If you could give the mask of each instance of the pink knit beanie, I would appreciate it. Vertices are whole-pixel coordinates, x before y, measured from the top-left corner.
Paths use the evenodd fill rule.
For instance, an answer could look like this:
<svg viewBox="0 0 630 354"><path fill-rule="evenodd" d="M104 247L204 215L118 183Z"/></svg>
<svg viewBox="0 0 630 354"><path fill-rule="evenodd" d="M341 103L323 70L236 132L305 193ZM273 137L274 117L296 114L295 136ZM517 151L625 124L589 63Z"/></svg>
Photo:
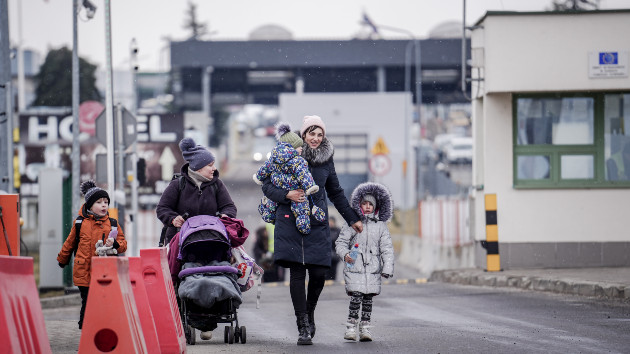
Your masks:
<svg viewBox="0 0 630 354"><path fill-rule="evenodd" d="M316 126L322 129L322 130L325 137L326 131L325 125L323 121L320 117L315 115L310 115L312 116L306 116L304 117L302 126L300 130L300 135L303 136L305 132L308 128L312 126Z"/></svg>

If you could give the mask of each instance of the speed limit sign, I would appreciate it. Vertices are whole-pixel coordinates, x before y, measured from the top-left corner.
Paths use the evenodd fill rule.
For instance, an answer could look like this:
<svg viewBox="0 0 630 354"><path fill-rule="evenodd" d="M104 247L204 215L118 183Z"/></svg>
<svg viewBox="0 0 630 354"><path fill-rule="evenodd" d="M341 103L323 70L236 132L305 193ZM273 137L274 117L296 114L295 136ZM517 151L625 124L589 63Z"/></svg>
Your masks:
<svg viewBox="0 0 630 354"><path fill-rule="evenodd" d="M369 163L369 167L370 171L373 175L380 176L385 175L390 172L391 168L391 161L387 155L383 154L375 154L370 158Z"/></svg>

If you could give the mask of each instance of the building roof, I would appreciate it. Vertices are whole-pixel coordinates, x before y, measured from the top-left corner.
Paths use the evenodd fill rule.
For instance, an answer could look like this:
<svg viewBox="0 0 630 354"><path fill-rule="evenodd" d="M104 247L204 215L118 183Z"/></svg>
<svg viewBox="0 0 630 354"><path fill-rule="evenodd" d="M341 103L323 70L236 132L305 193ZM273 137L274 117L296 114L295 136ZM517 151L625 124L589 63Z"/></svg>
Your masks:
<svg viewBox="0 0 630 354"><path fill-rule="evenodd" d="M582 10L554 11L543 11L529 12L507 11L487 11L485 15L475 22L475 26L480 25L487 17L492 16L529 16L550 15L554 16L571 15L587 15L609 13L630 13L630 9L610 9L608 10Z"/></svg>
<svg viewBox="0 0 630 354"><path fill-rule="evenodd" d="M302 41L283 40L275 41L192 41L171 42L171 67L200 67L211 66L225 68L248 68L253 69L297 67L342 67L405 66L405 53L409 40L336 40ZM461 39L442 38L419 40L423 68L441 68L459 66L461 61ZM412 54L411 63L415 61Z"/></svg>

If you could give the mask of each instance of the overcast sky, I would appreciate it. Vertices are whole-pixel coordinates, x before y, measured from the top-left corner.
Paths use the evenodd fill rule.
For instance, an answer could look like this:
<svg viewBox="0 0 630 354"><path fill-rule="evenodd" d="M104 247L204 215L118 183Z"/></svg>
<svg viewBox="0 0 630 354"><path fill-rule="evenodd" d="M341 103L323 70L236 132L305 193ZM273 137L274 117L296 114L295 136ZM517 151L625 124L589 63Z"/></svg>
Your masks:
<svg viewBox="0 0 630 354"><path fill-rule="evenodd" d="M360 22L364 10L376 24L395 27L412 32L417 38L426 38L430 30L446 21L462 21L463 11L463 0L111 0L112 63L117 70L129 68L130 44L133 37L138 42L140 71L168 70L168 38L175 40L185 40L188 33L183 27L188 1L196 3L199 21L208 25L213 34L210 38L216 40L247 40L251 32L258 27L269 24L279 25L290 31L296 40L323 39L348 39L361 30ZM9 0L10 37L13 45L19 41L19 28L18 2L21 2L21 35L24 48L39 51L43 60L49 49L57 49L64 46L72 48L72 0ZM96 15L89 22L83 9L79 15L79 55L103 69L105 61L105 0L91 0L97 7ZM486 11L542 11L551 6L551 0L468 0L466 21L469 26L482 17ZM630 9L630 0L600 0L600 9ZM390 31L382 31L383 38L406 38L403 34Z"/></svg>

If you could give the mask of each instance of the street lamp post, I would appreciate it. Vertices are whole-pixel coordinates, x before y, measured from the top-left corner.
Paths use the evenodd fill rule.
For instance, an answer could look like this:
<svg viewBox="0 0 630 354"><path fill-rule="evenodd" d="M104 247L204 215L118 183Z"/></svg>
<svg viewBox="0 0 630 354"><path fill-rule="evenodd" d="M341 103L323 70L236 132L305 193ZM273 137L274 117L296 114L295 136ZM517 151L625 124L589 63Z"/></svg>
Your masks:
<svg viewBox="0 0 630 354"><path fill-rule="evenodd" d="M203 102L202 100L204 114L207 118L211 118L212 114L211 113L211 77L214 70L213 66L207 66L204 71L203 76L202 84L203 86L202 90L203 96Z"/></svg>
<svg viewBox="0 0 630 354"><path fill-rule="evenodd" d="M385 25L375 24L364 15L362 23L375 29L382 29L405 34L411 38L411 40L406 47L405 56L405 92L411 92L410 85L410 77L411 47L415 48L415 67L416 85L415 89L416 93L416 108L419 126L422 127L421 112L422 95L421 86L421 48L418 40L413 33L407 30ZM407 170L409 159L409 115L406 108L408 106L405 104L404 147L403 176L403 202L404 208L408 208L408 191ZM405 219L403 215L403 229L404 231Z"/></svg>
<svg viewBox="0 0 630 354"><path fill-rule="evenodd" d="M106 82L105 86L106 100L105 111L107 138L107 175L108 193L110 197L114 196L115 184L115 179L114 172L115 168L114 163L114 115L113 111L114 107L113 101L112 62L111 33L111 0L104 0L105 18L105 35L106 63L105 67L106 71ZM117 208L117 204L115 201L114 203Z"/></svg>
<svg viewBox="0 0 630 354"><path fill-rule="evenodd" d="M72 182L71 180L72 208L73 212L79 209L80 205L80 196L79 192L80 176L80 146L79 135L80 131L79 126L80 87L80 82L79 78L80 72L78 50L78 14L80 10L79 0L74 0L72 9L73 13L73 39L72 62L72 104L73 120L72 127L73 139L71 156L72 166ZM83 0L82 6L86 9L88 19L92 19L97 8L88 0Z"/></svg>
<svg viewBox="0 0 630 354"><path fill-rule="evenodd" d="M132 174L132 178L130 179L131 187L131 214L130 218L132 225L132 240L134 245L133 250L133 256L139 256L138 241L138 190L139 182L137 177L138 173L137 165L138 163L137 142L135 140L132 144L132 152L130 156ZM130 56L132 80L133 101L132 106L132 112L134 116L137 114L138 101L137 82L137 72L139 68L137 61L138 48L137 43L135 38L133 38L130 44Z"/></svg>

